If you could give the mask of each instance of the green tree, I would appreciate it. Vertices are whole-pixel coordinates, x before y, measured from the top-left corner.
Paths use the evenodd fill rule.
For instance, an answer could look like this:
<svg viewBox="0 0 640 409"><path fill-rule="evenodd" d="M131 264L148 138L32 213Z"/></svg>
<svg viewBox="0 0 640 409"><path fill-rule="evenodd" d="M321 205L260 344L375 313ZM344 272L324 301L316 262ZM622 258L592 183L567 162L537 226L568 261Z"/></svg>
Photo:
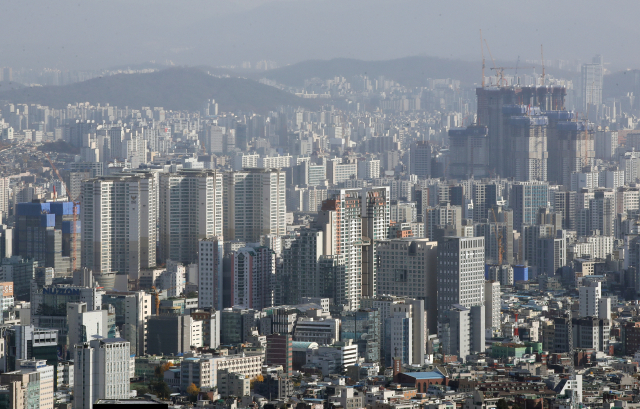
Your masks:
<svg viewBox="0 0 640 409"><path fill-rule="evenodd" d="M509 406L505 399L500 399L497 403L497 409L509 409Z"/></svg>

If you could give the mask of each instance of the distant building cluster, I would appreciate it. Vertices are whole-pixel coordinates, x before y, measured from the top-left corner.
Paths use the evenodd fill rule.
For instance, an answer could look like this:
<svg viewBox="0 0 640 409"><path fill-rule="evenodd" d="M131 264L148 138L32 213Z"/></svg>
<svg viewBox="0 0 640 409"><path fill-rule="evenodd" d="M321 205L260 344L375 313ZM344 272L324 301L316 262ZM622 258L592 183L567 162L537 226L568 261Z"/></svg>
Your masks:
<svg viewBox="0 0 640 409"><path fill-rule="evenodd" d="M640 354L640 230L640 137L637 105L603 99L603 60L599 57L582 66L580 84L548 77L496 77L471 90L455 79L432 79L427 87L410 89L383 77L308 79L302 89L288 89L306 98L327 99L316 111L287 105L267 114L228 111L214 99L203 101L200 112L173 111L159 107L123 107L78 103L62 109L6 102L1 105L0 188L0 406L15 408L89 408L96 403L170 403L176 407L237 408L413 408L636 408ZM261 61L257 69L272 69L271 61Z"/></svg>

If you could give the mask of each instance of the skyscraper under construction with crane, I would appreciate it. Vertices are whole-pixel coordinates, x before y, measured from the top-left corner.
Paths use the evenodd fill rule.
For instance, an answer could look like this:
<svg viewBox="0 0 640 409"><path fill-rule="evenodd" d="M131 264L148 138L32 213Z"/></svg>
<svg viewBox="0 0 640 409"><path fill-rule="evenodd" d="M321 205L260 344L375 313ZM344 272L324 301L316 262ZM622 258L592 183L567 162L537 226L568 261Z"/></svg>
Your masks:
<svg viewBox="0 0 640 409"><path fill-rule="evenodd" d="M449 131L451 153L450 158L448 177L458 179L490 177L497 176L512 178L518 181L548 181L569 186L572 171L581 171L584 166L592 165L595 155L593 125L584 120L577 120L573 112L565 110L566 88L557 86L538 86L498 85L477 88L477 123L465 129L453 129Z"/></svg>

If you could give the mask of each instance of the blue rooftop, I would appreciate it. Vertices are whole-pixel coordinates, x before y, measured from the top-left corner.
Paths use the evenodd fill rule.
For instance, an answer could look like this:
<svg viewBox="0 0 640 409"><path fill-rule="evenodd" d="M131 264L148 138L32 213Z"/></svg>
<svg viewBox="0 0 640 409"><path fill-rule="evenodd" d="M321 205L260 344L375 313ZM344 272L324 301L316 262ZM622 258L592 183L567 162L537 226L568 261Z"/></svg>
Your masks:
<svg viewBox="0 0 640 409"><path fill-rule="evenodd" d="M416 379L422 380L435 379L444 379L445 377L444 375L439 372L435 371L431 371L427 372L414 372L404 373L404 375L407 375L415 378Z"/></svg>

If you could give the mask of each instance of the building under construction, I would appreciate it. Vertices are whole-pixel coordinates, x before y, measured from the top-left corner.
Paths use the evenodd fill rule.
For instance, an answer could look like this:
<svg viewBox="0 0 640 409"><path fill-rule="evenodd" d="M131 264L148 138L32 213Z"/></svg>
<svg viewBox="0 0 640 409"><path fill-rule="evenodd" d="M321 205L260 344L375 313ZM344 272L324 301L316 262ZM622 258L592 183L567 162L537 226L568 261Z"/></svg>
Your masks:
<svg viewBox="0 0 640 409"><path fill-rule="evenodd" d="M566 87L541 86L535 87L503 86L477 88L476 92L478 100L477 124L463 129L449 130L451 157L446 176L459 179L501 176L520 181L549 181L569 186L572 172L581 171L583 167L592 164L595 155L593 125L576 120L573 112L565 111Z"/></svg>

